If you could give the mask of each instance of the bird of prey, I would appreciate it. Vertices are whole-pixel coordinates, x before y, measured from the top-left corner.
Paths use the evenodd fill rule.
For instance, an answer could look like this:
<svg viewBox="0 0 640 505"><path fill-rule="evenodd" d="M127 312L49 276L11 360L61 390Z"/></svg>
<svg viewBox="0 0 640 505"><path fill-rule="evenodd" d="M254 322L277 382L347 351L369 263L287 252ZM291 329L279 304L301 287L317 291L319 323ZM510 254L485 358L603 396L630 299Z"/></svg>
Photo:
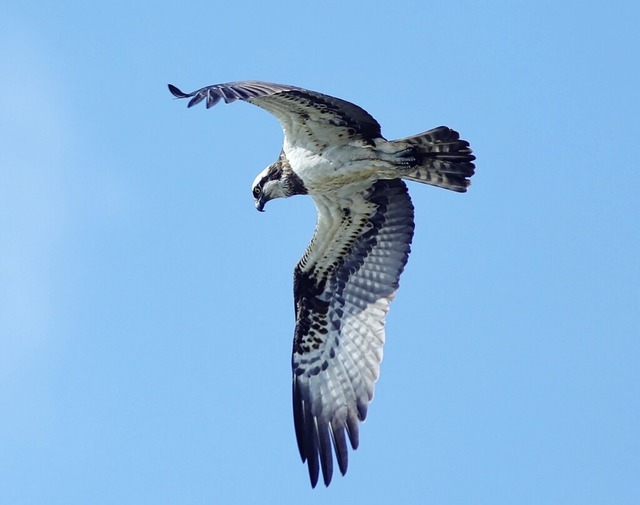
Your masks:
<svg viewBox="0 0 640 505"><path fill-rule="evenodd" d="M355 451L359 443L359 422L365 419L379 371L385 334L385 316L399 286L399 277L406 264L414 231L414 210L404 179L460 192L466 191L475 168L469 143L448 127L441 126L407 138L389 141L382 136L380 124L362 108L344 100L298 87L259 81L243 81L209 86L187 94L170 84L168 89L176 98L189 98L188 107L204 101L208 109L223 100L227 103L242 100L261 107L276 117L284 130L284 143L278 160L266 167L254 180L252 190L256 208L261 212L269 200L297 195L311 195L317 208L316 229L310 244L294 270L294 298L295 320L292 361L293 412L297 443L302 461L307 463L312 487L316 486L321 468L325 485L332 481L334 452L341 474L347 472L348 456L347 438Z"/></svg>

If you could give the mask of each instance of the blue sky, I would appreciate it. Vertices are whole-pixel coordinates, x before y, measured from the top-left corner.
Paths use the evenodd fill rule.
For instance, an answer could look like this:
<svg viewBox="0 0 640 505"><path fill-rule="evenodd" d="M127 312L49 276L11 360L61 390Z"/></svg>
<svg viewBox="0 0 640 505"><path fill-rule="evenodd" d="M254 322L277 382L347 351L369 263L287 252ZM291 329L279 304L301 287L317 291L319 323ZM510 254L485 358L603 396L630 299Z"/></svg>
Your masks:
<svg viewBox="0 0 640 505"><path fill-rule="evenodd" d="M0 444L0 502L61 504L344 503L515 504L634 504L640 502L640 216L638 146L640 135L637 57L640 11L637 2L492 2L397 2L381 5L344 2L215 3L195 0L186 4L146 2L38 2L4 7L0 22ZM247 104L188 110L165 89L169 81L188 91L212 83L255 78L304 86L359 103L380 121L386 138L403 137L445 123L470 140L479 160L471 189L464 196L417 184L410 187L416 210L416 234L409 263L389 316L381 378L347 476L312 491L295 445L291 407L292 269L311 237L316 215L311 199L300 197L272 202L264 215L255 211L249 189L255 175L279 154L282 133L274 118Z"/></svg>

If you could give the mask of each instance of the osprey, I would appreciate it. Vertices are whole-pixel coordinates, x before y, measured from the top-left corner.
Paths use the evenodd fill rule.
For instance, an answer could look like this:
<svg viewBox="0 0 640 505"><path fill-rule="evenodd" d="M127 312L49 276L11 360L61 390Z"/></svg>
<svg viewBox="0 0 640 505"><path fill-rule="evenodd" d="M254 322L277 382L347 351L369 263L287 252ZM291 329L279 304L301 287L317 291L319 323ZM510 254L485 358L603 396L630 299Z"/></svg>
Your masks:
<svg viewBox="0 0 640 505"><path fill-rule="evenodd" d="M244 81L209 86L187 94L170 84L168 89L176 98L190 98L189 107L204 101L208 109L222 100L229 104L239 99L261 107L278 118L284 132L284 142L279 159L264 169L253 182L252 191L256 208L261 212L269 200L307 194L314 199L317 209L317 225L311 242L294 271L295 325L292 356L294 424L300 456L307 463L312 487L316 487L321 467L325 486L333 477L333 451L340 471L344 476L348 463L347 437L354 451L359 445L359 422L365 419L379 371L385 337L384 324L389 305L398 288L400 275L407 261L414 229L414 209L404 179L461 192L466 191L475 168L469 142L460 139L456 131L443 126L400 140L388 141L382 136L380 124L367 112L355 104L327 95L293 86L256 81Z"/></svg>

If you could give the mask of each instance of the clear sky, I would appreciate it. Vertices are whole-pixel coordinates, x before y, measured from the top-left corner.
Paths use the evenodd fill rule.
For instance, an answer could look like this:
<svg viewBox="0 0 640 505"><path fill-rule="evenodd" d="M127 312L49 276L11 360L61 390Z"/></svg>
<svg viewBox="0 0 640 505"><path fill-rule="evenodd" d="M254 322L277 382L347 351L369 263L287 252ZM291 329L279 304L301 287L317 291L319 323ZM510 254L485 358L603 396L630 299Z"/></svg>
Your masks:
<svg viewBox="0 0 640 505"><path fill-rule="evenodd" d="M527 504L640 504L640 199L638 65L640 10L638 2L347 2L91 2L19 2L1 7L0 37L0 504L312 504L316 503ZM254 176L279 155L282 133L274 118L247 103L189 110L166 91L169 81L187 91L211 84L242 79L270 80L311 88L358 103L378 119L387 138L407 136L445 123L461 132L477 154L477 173L467 195L411 184L416 213L416 234L409 263L390 313L381 377L347 475L312 491L295 445L291 406L292 270L312 235L316 214L310 197L273 201L263 215L254 210L250 189Z"/></svg>

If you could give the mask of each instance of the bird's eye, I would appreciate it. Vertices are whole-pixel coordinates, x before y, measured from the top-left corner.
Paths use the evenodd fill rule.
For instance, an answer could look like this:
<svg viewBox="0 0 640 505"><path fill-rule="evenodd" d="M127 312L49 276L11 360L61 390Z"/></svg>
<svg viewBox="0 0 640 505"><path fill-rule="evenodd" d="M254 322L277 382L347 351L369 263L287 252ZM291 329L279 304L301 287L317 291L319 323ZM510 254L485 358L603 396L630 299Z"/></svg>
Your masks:
<svg viewBox="0 0 640 505"><path fill-rule="evenodd" d="M253 194L254 198L259 198L259 197L261 193L261 189L259 186L255 186L253 189Z"/></svg>

